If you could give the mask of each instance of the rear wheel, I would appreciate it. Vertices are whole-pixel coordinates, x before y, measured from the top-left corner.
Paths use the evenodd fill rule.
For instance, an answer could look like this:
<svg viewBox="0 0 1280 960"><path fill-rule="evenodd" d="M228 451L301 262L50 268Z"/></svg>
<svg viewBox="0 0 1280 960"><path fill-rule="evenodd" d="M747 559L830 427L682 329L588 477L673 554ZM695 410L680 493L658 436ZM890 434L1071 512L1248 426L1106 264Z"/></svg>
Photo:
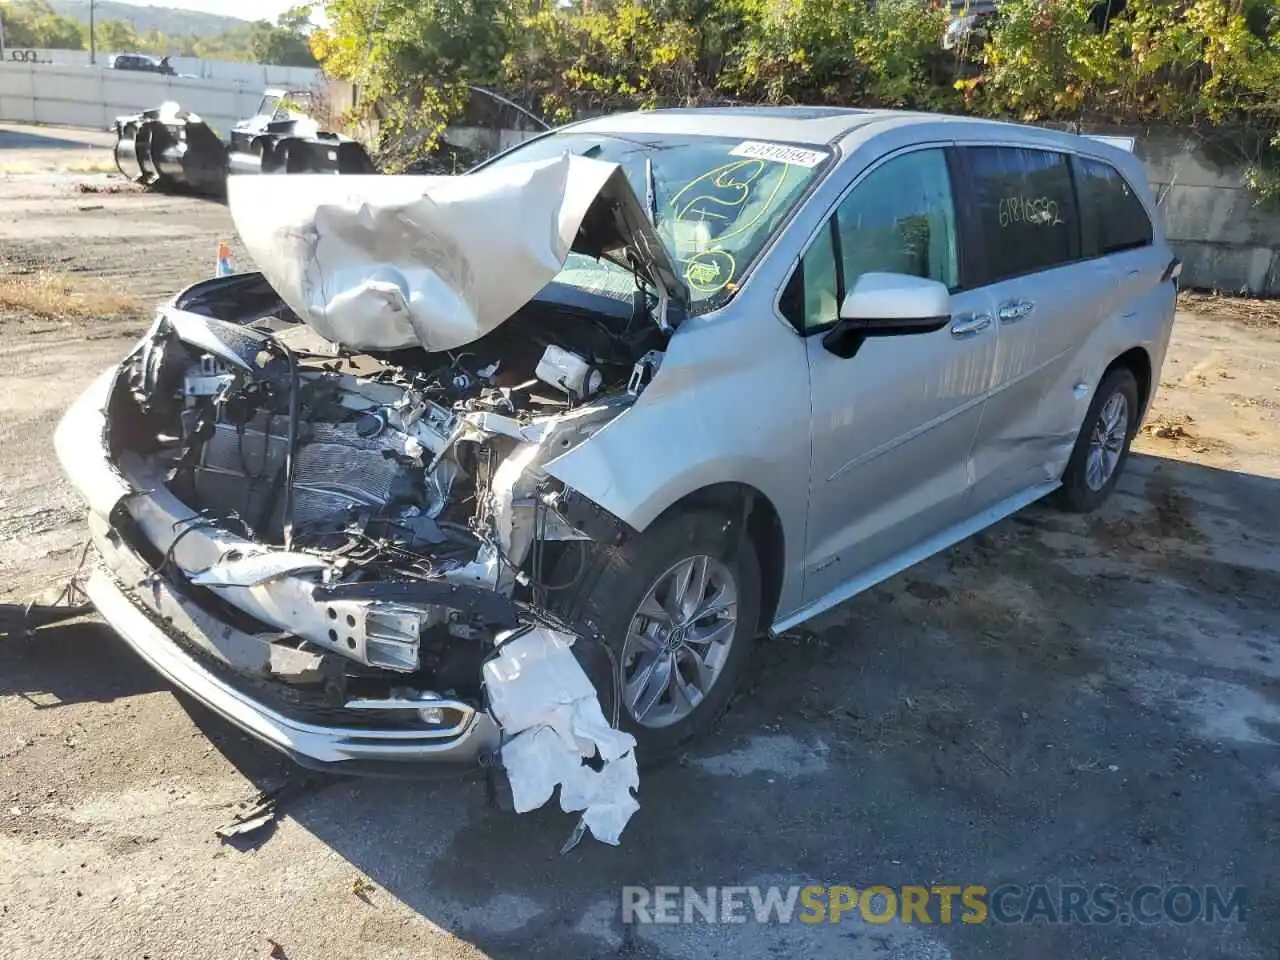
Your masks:
<svg viewBox="0 0 1280 960"><path fill-rule="evenodd" d="M1107 499L1119 478L1137 427L1140 405L1137 382L1129 368L1121 367L1108 372L1099 385L1085 418L1063 476L1062 486L1056 496L1057 503L1067 510L1084 513L1094 510Z"/></svg>
<svg viewBox="0 0 1280 960"><path fill-rule="evenodd" d="M726 708L745 667L759 627L760 570L755 550L739 525L718 512L698 510L662 518L643 533L617 547L604 550L598 577L587 583L566 612L597 629L605 650L579 643L580 658L596 686L607 715L637 739L637 757L645 764L669 757L684 743L711 726Z"/></svg>

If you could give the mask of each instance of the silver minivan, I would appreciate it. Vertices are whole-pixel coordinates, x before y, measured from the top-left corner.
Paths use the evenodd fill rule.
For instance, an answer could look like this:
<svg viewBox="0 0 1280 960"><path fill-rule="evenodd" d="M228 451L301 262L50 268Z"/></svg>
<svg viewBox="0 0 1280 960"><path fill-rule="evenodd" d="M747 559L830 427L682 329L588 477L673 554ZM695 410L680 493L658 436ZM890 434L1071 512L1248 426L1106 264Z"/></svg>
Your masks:
<svg viewBox="0 0 1280 960"><path fill-rule="evenodd" d="M789 629L1044 496L1076 512L1095 509L1111 492L1158 380L1173 320L1178 269L1135 156L1082 136L968 118L826 107L662 110L597 118L548 132L459 177L236 178L231 203L239 232L263 272L208 280L175 296L121 367L106 372L65 417L56 439L63 466L86 498L101 563L88 588L102 615L159 671L230 720L306 764L376 772L428 760L475 762L497 752L504 734L489 707L482 666L512 633L537 625L566 634L615 724L636 738L641 759L667 755L726 707L757 637Z"/></svg>

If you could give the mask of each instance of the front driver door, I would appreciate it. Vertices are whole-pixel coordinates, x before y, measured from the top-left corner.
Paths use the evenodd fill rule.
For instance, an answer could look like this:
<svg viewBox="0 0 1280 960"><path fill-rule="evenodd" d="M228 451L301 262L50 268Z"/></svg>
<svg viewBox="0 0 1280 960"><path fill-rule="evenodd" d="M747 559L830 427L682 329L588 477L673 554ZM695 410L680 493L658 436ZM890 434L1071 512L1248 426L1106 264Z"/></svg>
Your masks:
<svg viewBox="0 0 1280 960"><path fill-rule="evenodd" d="M810 604L846 589L967 516L972 475L970 457L992 375L998 329L990 293L962 289L958 232L946 150L936 146L892 155L860 178L837 207L834 217L812 242L783 297L787 312L806 335L812 394L812 482L806 556L805 598ZM836 322L839 302L862 274L880 271L938 279L952 290L952 322L931 333L865 339L855 357L842 359L824 349L821 334Z"/></svg>

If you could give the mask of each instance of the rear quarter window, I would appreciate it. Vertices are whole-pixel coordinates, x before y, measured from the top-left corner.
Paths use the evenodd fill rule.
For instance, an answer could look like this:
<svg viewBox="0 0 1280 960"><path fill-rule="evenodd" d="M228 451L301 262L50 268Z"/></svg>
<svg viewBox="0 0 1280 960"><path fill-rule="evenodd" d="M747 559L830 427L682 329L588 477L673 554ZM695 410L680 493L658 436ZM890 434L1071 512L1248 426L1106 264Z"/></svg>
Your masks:
<svg viewBox="0 0 1280 960"><path fill-rule="evenodd" d="M976 254L971 286L978 286L1067 264L1080 258L1080 226L1068 155L1063 153L1016 147L961 147L968 183L968 224Z"/></svg>
<svg viewBox="0 0 1280 960"><path fill-rule="evenodd" d="M1100 256L1148 246L1154 241L1152 224L1144 205L1123 175L1108 163L1078 156L1075 161L1081 215L1083 254L1087 257Z"/></svg>

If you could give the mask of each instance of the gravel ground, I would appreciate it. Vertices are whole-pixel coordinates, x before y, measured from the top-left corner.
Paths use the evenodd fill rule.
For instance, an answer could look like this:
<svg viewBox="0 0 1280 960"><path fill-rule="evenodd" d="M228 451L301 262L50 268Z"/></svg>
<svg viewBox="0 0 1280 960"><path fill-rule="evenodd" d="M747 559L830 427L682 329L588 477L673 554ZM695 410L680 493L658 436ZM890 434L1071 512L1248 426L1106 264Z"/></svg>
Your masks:
<svg viewBox="0 0 1280 960"><path fill-rule="evenodd" d="M62 478L50 445L56 418L93 375L122 356L144 321L61 322L0 315L0 612L0 808L0 957L38 958L726 957L953 958L1275 958L1280 929L1276 852L1280 845L1280 653L1275 614L1279 597L1280 323L1238 311L1180 313L1157 404L1115 495L1103 511L1080 519L1035 506L836 609L800 632L758 647L755 676L721 725L679 764L641 776L641 809L615 849L588 841L560 856L573 819L553 808L519 817L490 807L477 781L364 781L308 776L171 690L93 619L23 637L12 627L23 603L51 591L75 564L84 535L80 506ZM850 913L838 924L622 924L619 892L624 885L809 884L873 885L1162 885L1248 887L1244 923L972 924L870 923ZM194 199L80 191L109 181L59 172L0 176L0 271L39 268L107 277L151 300L212 272L217 240L232 233L225 207ZM279 823L246 850L220 842L213 833L261 789L286 786ZM0 168L26 148L0 128Z"/></svg>

